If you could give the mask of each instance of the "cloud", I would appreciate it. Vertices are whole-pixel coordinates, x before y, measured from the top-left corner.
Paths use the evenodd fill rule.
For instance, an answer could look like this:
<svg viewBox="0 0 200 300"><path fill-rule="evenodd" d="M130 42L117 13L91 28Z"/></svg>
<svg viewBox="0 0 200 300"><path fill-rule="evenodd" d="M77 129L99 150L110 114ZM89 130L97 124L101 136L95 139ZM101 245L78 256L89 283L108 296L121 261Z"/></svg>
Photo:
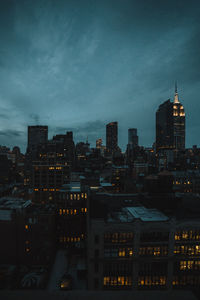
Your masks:
<svg viewBox="0 0 200 300"><path fill-rule="evenodd" d="M16 137L20 137L25 133L20 131L14 130L8 130L6 131L0 131L0 136L2 136L10 138Z"/></svg>
<svg viewBox="0 0 200 300"><path fill-rule="evenodd" d="M0 118L5 119L6 119L10 116L8 114L4 113L0 113Z"/></svg>
<svg viewBox="0 0 200 300"><path fill-rule="evenodd" d="M44 0L26 1L9 0L0 2L0 37L1 41L0 52L1 56L0 63L0 106L5 109L0 111L0 124L1 132L18 131L27 132L26 125L45 124L49 125L50 136L72 129L76 141L86 140L87 134L90 141L94 144L96 138L101 137L105 138L105 124L113 120L119 122L119 142L121 147L125 148L127 141L127 132L130 127L138 128L141 144L148 145L153 144L155 133L155 112L159 104L173 95L174 91L174 82L177 78L181 98L186 109L188 145L195 143L198 138L198 124L199 73L200 62L199 55L199 43L200 26L199 22L200 6L199 1L171 0L166 2L153 0L144 1L125 0L111 0L107 1L77 0L62 1ZM1 142L9 144L13 143L26 144L26 133L11 138L5 135ZM194 123L196 130L191 130Z"/></svg>

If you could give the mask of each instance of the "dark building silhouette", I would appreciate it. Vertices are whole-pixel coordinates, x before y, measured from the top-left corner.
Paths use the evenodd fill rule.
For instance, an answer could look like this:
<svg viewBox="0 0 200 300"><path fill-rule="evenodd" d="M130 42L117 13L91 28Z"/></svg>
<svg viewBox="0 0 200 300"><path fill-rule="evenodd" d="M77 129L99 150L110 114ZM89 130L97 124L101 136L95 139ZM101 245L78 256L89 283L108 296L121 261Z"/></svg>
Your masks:
<svg viewBox="0 0 200 300"><path fill-rule="evenodd" d="M28 141L27 152L33 152L37 150L38 145L42 144L47 143L48 137L48 126L41 126L38 125L34 126L28 126Z"/></svg>
<svg viewBox="0 0 200 300"><path fill-rule="evenodd" d="M138 146L138 140L137 129L135 128L129 128L128 131L128 144L131 149Z"/></svg>
<svg viewBox="0 0 200 300"><path fill-rule="evenodd" d="M177 89L177 85L175 88L175 94L173 106L173 120L174 138L174 143L175 149L180 150L186 149L185 148L185 114L183 105L179 102L178 94Z"/></svg>
<svg viewBox="0 0 200 300"><path fill-rule="evenodd" d="M106 148L108 152L113 153L116 149L117 151L118 145L118 123L116 122L112 122L106 125Z"/></svg>
<svg viewBox="0 0 200 300"><path fill-rule="evenodd" d="M174 102L171 102L170 99L161 104L158 109L156 113L156 147L157 151L164 149L185 150L185 114L184 109L182 105L179 101L177 89L177 85L175 88L175 93Z"/></svg>
<svg viewBox="0 0 200 300"><path fill-rule="evenodd" d="M160 105L156 113L156 147L157 151L161 149L165 149L174 148L173 128L173 104L172 102L171 104L170 99Z"/></svg>

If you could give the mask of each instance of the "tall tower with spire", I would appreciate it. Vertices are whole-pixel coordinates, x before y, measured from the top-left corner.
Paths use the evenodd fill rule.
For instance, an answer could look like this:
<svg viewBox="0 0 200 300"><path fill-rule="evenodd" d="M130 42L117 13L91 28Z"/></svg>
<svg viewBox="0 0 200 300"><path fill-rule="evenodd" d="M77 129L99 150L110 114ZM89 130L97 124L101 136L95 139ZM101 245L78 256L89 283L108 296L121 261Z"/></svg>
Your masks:
<svg viewBox="0 0 200 300"><path fill-rule="evenodd" d="M158 109L156 113L156 147L157 151L164 149L185 150L185 114L183 105L180 103L179 98L177 87L177 82L175 82L175 93L173 102L170 101L170 99L161 104Z"/></svg>
<svg viewBox="0 0 200 300"><path fill-rule="evenodd" d="M176 150L181 150L185 149L185 113L183 105L180 103L178 93L177 86L177 82L175 82L175 92L173 106L173 122L174 140L174 146Z"/></svg>

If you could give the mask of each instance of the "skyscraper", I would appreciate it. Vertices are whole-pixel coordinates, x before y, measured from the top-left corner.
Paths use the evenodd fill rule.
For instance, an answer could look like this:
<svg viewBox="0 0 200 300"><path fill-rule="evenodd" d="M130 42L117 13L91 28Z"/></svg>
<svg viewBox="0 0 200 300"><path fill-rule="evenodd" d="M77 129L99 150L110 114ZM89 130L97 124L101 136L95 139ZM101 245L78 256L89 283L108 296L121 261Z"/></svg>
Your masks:
<svg viewBox="0 0 200 300"><path fill-rule="evenodd" d="M113 153L116 149L117 151L118 145L118 123L116 122L112 122L106 125L106 148L108 152Z"/></svg>
<svg viewBox="0 0 200 300"><path fill-rule="evenodd" d="M161 104L158 109L156 113L156 147L157 151L162 149L166 149L183 150L185 147L185 114L183 106L179 101L177 89L177 85L175 85L175 94L173 103L170 99Z"/></svg>
<svg viewBox="0 0 200 300"><path fill-rule="evenodd" d="M129 128L128 131L128 144L131 149L138 146L138 140L137 129L135 128Z"/></svg>
<svg viewBox="0 0 200 300"><path fill-rule="evenodd" d="M48 141L48 126L41 126L37 125L35 126L28 126L28 141L27 152L32 152L36 150L38 145L45 143Z"/></svg>
<svg viewBox="0 0 200 300"><path fill-rule="evenodd" d="M177 83L175 86L175 94L173 106L173 123L174 141L174 145L175 149L179 150L183 150L185 147L185 114L183 105L179 102L179 99L177 89Z"/></svg>

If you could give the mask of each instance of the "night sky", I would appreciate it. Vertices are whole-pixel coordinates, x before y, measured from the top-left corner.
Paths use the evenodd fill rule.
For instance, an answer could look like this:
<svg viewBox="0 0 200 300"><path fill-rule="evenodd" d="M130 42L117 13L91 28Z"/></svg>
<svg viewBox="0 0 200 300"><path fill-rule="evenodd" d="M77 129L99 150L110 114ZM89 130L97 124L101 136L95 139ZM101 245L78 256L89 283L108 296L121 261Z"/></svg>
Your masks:
<svg viewBox="0 0 200 300"><path fill-rule="evenodd" d="M112 121L119 121L119 144L124 151L128 137L128 128L138 128L139 145L151 146L155 139L155 112L159 105L169 98L173 99L175 79L178 81L179 98L184 106L186 114L186 146L190 148L194 144L200 145L199 139L200 123L199 117L200 107L200 0L185 0L88 0L0 0L0 145L14 146L18 145L25 151L27 140L27 125L49 125L49 139L55 134L64 133L69 130L73 130L75 142L85 141L88 135L89 141L93 147L97 138L102 137L105 144L105 124Z"/></svg>

